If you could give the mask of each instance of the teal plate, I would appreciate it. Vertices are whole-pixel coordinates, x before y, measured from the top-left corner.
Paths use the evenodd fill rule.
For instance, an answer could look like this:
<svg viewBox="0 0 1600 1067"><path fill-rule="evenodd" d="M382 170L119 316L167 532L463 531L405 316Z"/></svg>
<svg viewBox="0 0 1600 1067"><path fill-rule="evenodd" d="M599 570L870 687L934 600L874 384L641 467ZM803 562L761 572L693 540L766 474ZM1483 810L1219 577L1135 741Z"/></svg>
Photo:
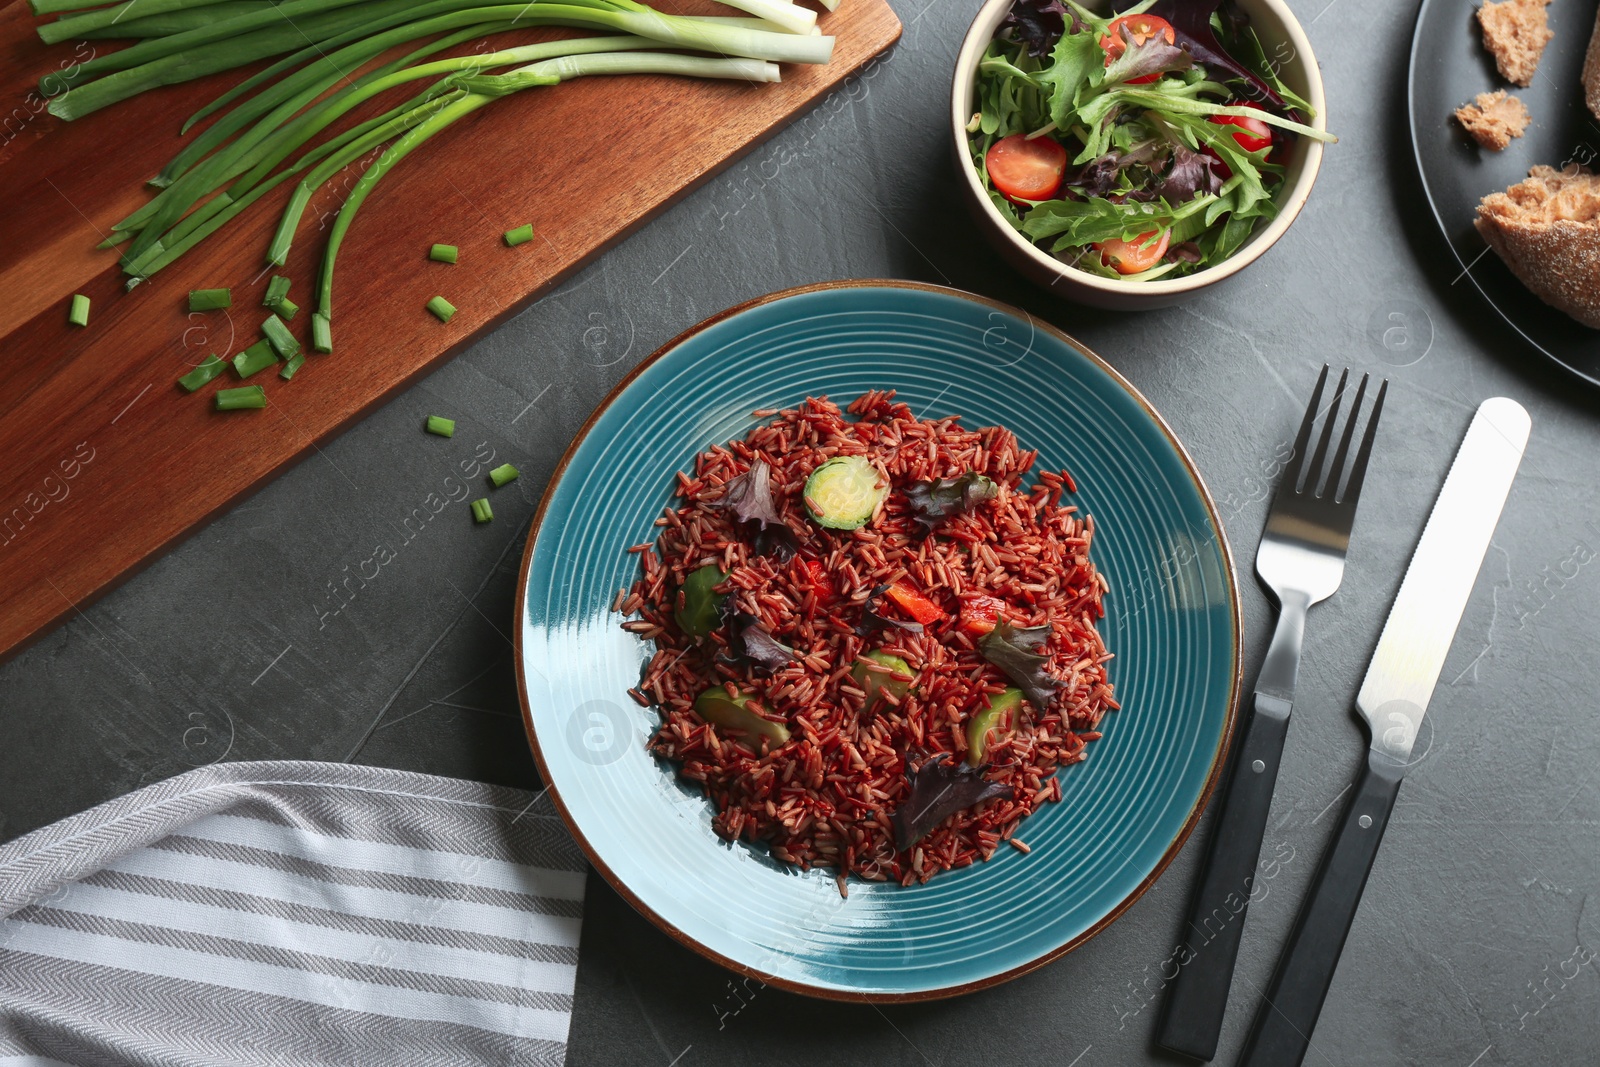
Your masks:
<svg viewBox="0 0 1600 1067"><path fill-rule="evenodd" d="M1145 400L1109 366L1067 336L1015 309L953 290L895 282L833 283L775 294L714 317L662 348L625 378L590 418L554 473L529 535L518 594L517 658L525 721L541 774L574 836L613 887L669 935L733 970L794 991L824 997L885 1002L950 996L1012 978L1071 950L1118 916L1154 881L1190 833L1219 774L1233 724L1238 675L1238 606L1231 558L1209 494L1181 445ZM1112 585L1102 629L1122 710L1108 714L1086 761L1060 771L1063 801L1045 805L1018 830L1032 854L1002 848L992 859L909 888L853 880L843 900L830 872L788 870L754 846L721 842L711 830L711 804L644 749L658 715L627 697L650 654L646 643L621 630L611 603L639 572L626 547L654 539L653 521L672 498L674 475L708 445L744 436L757 421L749 413L825 394L843 403L872 388L893 389L923 418L960 413L968 426L1004 424L1040 454L1039 468L1069 469L1078 483L1077 503L1097 520L1093 557Z"/></svg>

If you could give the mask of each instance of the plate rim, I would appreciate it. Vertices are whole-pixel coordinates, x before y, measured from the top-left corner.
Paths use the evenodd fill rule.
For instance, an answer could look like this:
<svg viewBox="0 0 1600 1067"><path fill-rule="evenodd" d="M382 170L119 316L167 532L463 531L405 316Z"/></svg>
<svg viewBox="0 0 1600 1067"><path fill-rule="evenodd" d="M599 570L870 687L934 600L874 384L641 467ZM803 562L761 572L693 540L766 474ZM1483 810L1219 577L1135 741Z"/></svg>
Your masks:
<svg viewBox="0 0 1600 1067"><path fill-rule="evenodd" d="M1548 361L1591 387L1600 388L1600 378L1576 367L1547 348L1532 336L1508 313L1471 270L1477 260L1466 262L1450 237L1450 232L1428 180L1427 171L1422 158L1417 87L1423 24L1433 6L1442 0L1421 0L1414 23L1407 62L1406 87L1407 129L1413 161L1424 198L1442 239L1456 263L1497 317L1530 347Z"/></svg>
<svg viewBox="0 0 1600 1067"><path fill-rule="evenodd" d="M790 287L740 302L708 317L671 338L638 363L611 388L578 429L552 471L527 532L516 589L513 643L517 688L525 733L545 790L566 827L591 865L630 906L664 933L698 955L734 973L792 993L830 1001L879 1004L924 1002L951 998L1002 984L1050 964L1093 938L1123 914L1151 888L1182 849L1204 813L1224 771L1238 722L1242 676L1241 603L1234 554L1211 492L1188 450L1143 393L1104 359L1061 329L1015 306L957 288L898 279L845 279ZM1177 454L1201 498L1221 549L1228 596L1232 661L1225 722L1204 785L1186 819L1153 868L1126 897L1082 933L1028 961L994 975L954 985L907 992L882 992L824 987L769 974L732 959L690 937L649 907L614 873L579 829L553 782L534 728L525 674L522 638L529 576L536 543L549 504L569 464L600 418L646 369L697 334L740 313L787 298L840 289L896 289L926 292L970 301L1022 319L1071 346L1128 393L1158 427Z"/></svg>

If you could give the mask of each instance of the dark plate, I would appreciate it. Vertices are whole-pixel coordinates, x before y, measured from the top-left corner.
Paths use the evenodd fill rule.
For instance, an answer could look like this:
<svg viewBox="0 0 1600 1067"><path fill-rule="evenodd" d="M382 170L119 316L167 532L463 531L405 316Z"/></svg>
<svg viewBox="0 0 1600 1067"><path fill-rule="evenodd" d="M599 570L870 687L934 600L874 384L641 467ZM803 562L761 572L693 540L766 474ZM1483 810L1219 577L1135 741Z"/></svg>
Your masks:
<svg viewBox="0 0 1600 1067"><path fill-rule="evenodd" d="M1595 4L1563 1L1547 8L1553 36L1530 88L1520 90L1501 79L1482 44L1475 16L1477 0L1423 0L1413 40L1409 78L1409 116L1413 146L1425 195L1459 265L1489 304L1540 353L1589 383L1600 385L1600 333L1578 323L1531 295L1490 250L1472 225L1481 196L1520 181L1532 165L1600 164L1600 124L1584 105L1580 74L1595 17ZM1500 153L1482 151L1452 118L1453 110L1480 92L1506 88L1522 99L1533 119L1525 135Z"/></svg>

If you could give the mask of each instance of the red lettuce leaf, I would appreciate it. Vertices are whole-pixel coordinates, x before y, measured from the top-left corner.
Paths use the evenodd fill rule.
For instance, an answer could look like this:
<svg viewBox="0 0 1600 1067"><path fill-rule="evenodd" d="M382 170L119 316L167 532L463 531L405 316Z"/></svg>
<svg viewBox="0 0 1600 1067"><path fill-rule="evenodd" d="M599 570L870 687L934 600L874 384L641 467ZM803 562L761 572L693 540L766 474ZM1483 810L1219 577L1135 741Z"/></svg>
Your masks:
<svg viewBox="0 0 1600 1067"><path fill-rule="evenodd" d="M732 656L726 657L725 662L755 667L771 672L796 658L793 649L777 641L754 614L738 611L732 607L733 597L729 596L723 603L722 615L729 632L729 646Z"/></svg>
<svg viewBox="0 0 1600 1067"><path fill-rule="evenodd" d="M917 771L906 773L911 786L910 795L891 816L897 850L905 851L951 815L991 799L1015 797L1011 786L987 780L982 774L988 767L973 768L962 762L952 763L949 753L939 753L924 762Z"/></svg>
<svg viewBox="0 0 1600 1067"><path fill-rule="evenodd" d="M799 539L782 519L773 497L770 485L770 466L763 460L757 460L747 472L729 481L719 505L733 511L738 520L745 524L754 523L758 525L752 543L758 555L774 555L785 562L796 554L799 548Z"/></svg>

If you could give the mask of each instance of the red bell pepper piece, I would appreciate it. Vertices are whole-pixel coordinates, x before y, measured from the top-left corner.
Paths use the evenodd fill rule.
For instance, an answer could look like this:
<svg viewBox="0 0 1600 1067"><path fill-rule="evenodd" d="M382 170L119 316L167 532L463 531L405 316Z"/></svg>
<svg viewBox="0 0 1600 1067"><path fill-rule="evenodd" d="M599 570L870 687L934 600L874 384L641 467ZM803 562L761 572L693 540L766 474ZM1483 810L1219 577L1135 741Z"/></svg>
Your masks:
<svg viewBox="0 0 1600 1067"><path fill-rule="evenodd" d="M973 635L981 635L991 632L997 624L1002 612L1007 606L1005 602L995 597L984 595L977 595L964 600L961 607L959 629Z"/></svg>
<svg viewBox="0 0 1600 1067"><path fill-rule="evenodd" d="M906 581L902 579L890 585L886 591L888 596L917 622L926 625L947 617L947 613L940 608Z"/></svg>

